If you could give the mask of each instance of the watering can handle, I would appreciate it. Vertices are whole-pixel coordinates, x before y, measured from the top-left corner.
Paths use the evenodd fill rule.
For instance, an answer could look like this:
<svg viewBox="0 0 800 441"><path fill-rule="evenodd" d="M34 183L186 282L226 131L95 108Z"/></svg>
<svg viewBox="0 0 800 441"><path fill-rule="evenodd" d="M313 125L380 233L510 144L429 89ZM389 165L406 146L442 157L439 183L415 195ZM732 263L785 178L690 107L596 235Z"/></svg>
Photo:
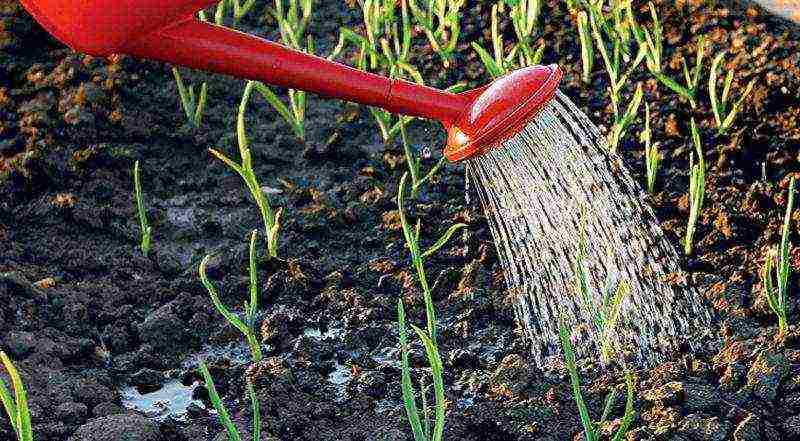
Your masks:
<svg viewBox="0 0 800 441"><path fill-rule="evenodd" d="M157 31L127 44L123 52L133 56L161 61L186 67L261 81L274 86L290 88L382 108L391 112L438 120L449 126L468 108L472 98L468 95L460 95L397 79L390 79L288 48L284 46L255 36L205 22L192 17Z"/></svg>

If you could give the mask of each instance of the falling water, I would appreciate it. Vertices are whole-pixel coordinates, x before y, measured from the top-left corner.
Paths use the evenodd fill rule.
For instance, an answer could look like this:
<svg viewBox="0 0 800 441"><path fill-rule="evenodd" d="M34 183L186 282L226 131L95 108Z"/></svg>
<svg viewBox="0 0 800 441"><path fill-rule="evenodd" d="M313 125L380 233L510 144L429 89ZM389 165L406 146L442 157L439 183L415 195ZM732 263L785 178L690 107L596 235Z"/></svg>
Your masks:
<svg viewBox="0 0 800 441"><path fill-rule="evenodd" d="M684 285L676 253L660 228L641 191L616 155L609 153L605 141L591 121L560 92L544 110L517 135L467 163L467 171L479 195L495 240L509 293L514 299L517 318L533 346L533 357L540 367L549 356L560 353L558 338L559 313L571 329L578 356L597 358L600 336L592 324L593 309L584 305L576 291L575 259L583 231L587 247L584 265L589 274L595 305L599 305L602 289L609 281L627 281L631 290L621 303L621 316L616 328L610 335L612 346L641 364L652 365L674 351L681 342L691 343L689 334L706 326L711 316L693 289Z"/></svg>

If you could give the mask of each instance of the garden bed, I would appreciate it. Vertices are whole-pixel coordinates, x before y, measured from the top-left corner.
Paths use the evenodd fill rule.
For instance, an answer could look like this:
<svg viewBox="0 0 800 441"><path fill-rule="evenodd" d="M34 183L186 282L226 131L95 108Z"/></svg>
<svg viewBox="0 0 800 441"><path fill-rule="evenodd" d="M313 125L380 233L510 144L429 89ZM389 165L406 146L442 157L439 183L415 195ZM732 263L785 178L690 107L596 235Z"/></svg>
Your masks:
<svg viewBox="0 0 800 441"><path fill-rule="evenodd" d="M185 74L191 82L209 81L208 107L200 130L185 124L169 66L122 57L105 60L75 54L47 36L13 0L0 5L0 346L15 360L29 391L36 440L100 440L127 431L137 440L213 440L222 430L200 386L181 412L151 419L131 414L123 405L132 386L145 395L166 385L179 390L200 381L196 360L205 358L237 425L246 433L251 420L244 379L251 378L261 402L266 440L411 440L401 397L396 304L403 297L410 323L424 323L424 306L404 244L396 204L397 184L406 167L399 144L385 146L365 108L310 96L306 142L299 144L284 121L260 98L249 105L248 128L255 170L284 214L278 257L259 264L264 361L254 366L240 361L240 334L217 313L196 273L203 255L215 254L208 270L229 305L243 305L248 293L247 236L261 221L239 178L207 152L209 146L235 152L235 116L244 82L200 73ZM776 321L763 299L760 272L767 248L779 242L789 178L800 170L800 27L753 6L685 2L657 4L665 29L665 64L677 76L680 54L694 60L694 36L705 33L711 54L729 50L725 68L735 70L734 95L753 77L758 81L729 134L718 136L704 85L696 112L640 68L636 73L651 107L653 136L664 155L655 194L649 200L670 240L680 249L688 215L689 117L697 118L709 167L705 207L699 221L694 255L683 262L688 278L714 312L713 343L696 352L685 351L653 369L636 371L633 439L715 440L800 439L800 337L796 278L791 279L788 336L776 342ZM453 222L469 225L427 264L438 314L448 407L445 440L565 440L584 436L566 372L560 365L541 372L534 367L508 301L490 232L475 196L466 198L463 167L447 164L408 208L411 218L422 218L422 237L437 238ZM605 74L598 66L589 88L580 84L580 53L575 26L561 1L544 5L544 62L562 65L566 74L561 89L601 127L611 120ZM454 67L445 69L419 36L413 56L427 81L442 87L464 80L474 87L490 80L469 42L486 43L491 2L468 2ZM331 52L340 25L358 26L360 11L337 1L318 5L311 25L321 54ZM584 367L584 397L597 417L610 390L624 391L623 375L593 365ZM141 256L131 170L135 159L141 163L144 192L154 233L151 257ZM410 130L415 146L434 153L422 163L426 170L437 161L444 134L430 123L415 122ZM640 115L619 150L638 182L644 182L643 147L636 136L643 122ZM241 26L251 30L275 29L258 9ZM609 434L622 415L624 403L620 397L603 432ZM416 369L428 366L417 344L410 360ZM6 419L0 418L0 440L15 437ZM792 241L800 242L796 211L791 224ZM792 267L800 271L800 247L792 253Z"/></svg>

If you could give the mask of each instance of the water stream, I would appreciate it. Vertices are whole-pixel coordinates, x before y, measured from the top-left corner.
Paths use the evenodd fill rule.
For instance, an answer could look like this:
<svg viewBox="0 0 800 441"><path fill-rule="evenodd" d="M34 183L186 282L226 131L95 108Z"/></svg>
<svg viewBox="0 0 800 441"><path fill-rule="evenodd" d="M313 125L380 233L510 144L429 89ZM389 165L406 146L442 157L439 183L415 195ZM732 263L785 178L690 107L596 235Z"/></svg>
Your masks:
<svg viewBox="0 0 800 441"><path fill-rule="evenodd" d="M597 357L602 334L618 352L647 366L661 361L684 341L691 343L690 332L707 326L710 315L697 292L685 285L676 254L644 199L642 190L630 176L620 158L609 152L603 137L587 117L560 92L544 110L517 135L478 157L467 161L467 172L483 205L496 245L510 295L514 297L518 321L533 344L533 357L538 365L543 365L548 357L560 353L558 338L559 313L571 328L574 345L578 356ZM627 281L631 289L621 305L621 319L613 333L599 333L591 324L604 287L608 281ZM593 305L586 305L576 293L576 278L574 267L582 230L586 232L587 254L584 262L594 293Z"/></svg>

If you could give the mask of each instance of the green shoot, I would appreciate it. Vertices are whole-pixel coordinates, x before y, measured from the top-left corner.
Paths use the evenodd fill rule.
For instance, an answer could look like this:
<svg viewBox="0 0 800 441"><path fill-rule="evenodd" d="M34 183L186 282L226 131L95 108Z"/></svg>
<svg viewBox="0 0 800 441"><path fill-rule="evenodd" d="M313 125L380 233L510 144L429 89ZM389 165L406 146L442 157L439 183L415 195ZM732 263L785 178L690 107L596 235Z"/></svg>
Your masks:
<svg viewBox="0 0 800 441"><path fill-rule="evenodd" d="M234 25L238 24L244 16L248 14L255 4L255 0L245 0L244 4L238 0L221 0L216 7L214 23L221 26L224 24L224 20L226 13L226 6L230 3L233 13ZM201 20L207 21L206 13L203 10L198 13Z"/></svg>
<svg viewBox="0 0 800 441"><path fill-rule="evenodd" d="M574 270L577 278L577 292L584 307L592 318L592 323L595 332L599 339L602 362L608 363L616 351L615 346L615 330L620 317L622 302L631 290L628 283L624 281L615 284L611 274L607 276L605 288L602 292L599 302L595 301L595 296L586 266L587 250L587 245L585 229L585 216L582 216L578 249L575 260Z"/></svg>
<svg viewBox="0 0 800 441"><path fill-rule="evenodd" d="M416 271L419 283L422 288L426 313L426 329L421 329L411 324L411 326L425 347L426 356L430 365L434 392L434 421L432 430L428 411L427 388L421 387L424 421L424 428L421 421L412 383L408 358L408 344L406 332L405 313L401 298L398 302L398 320L400 331L400 338L402 365L402 378L401 385L405 409L416 441L441 441L445 422L445 403L442 361L438 350L436 315L431 292L424 265L425 259L434 254L446 244L455 233L467 225L457 224L451 226L428 250L422 251L419 243L421 223L419 219L414 230L409 223L403 205L404 195L408 173L405 173L401 179L398 190L397 203L405 240L411 254L412 264Z"/></svg>
<svg viewBox="0 0 800 441"><path fill-rule="evenodd" d="M411 426L415 441L422 441L427 439L427 431L423 430L419 413L417 406L410 372L408 344L404 309L402 299L398 299L398 321L400 336L401 358L401 376L401 389L408 420Z"/></svg>
<svg viewBox="0 0 800 441"><path fill-rule="evenodd" d="M646 55L641 47L635 59L624 68L623 63L626 57L627 45L627 33L623 25L609 26L607 25L623 18L614 16L614 21L607 20L603 15L602 11L598 8L590 8L589 18L595 43L602 57L609 80L609 85L608 89L611 100L614 117L614 123L610 130L608 140L611 151L615 152L628 127L633 121L638 111L643 94L640 83L624 113L621 108L622 100L622 93L633 70L639 65ZM617 15L619 7L612 11ZM610 46L606 44L606 39L610 40Z"/></svg>
<svg viewBox="0 0 800 441"><path fill-rule="evenodd" d="M141 237L140 249L145 257L147 257L151 248L152 228L149 224L146 214L146 210L144 205L142 188L140 178L139 160L136 160L134 166L133 174L134 180L134 189L140 227Z"/></svg>
<svg viewBox="0 0 800 441"><path fill-rule="evenodd" d="M588 21L588 14L584 11L579 11L577 18L577 25L579 34L579 38L581 46L582 72L582 82L585 84L589 84L591 80L591 74L593 69L594 57L594 53L591 30Z"/></svg>
<svg viewBox="0 0 800 441"><path fill-rule="evenodd" d="M341 28L338 44L328 58L333 59L339 56L348 44L358 49L357 67L362 70L386 73L391 77L411 80L419 84L425 83L422 76L409 60L413 31L411 23L411 15L406 1L386 0L359 0L363 16L365 36L347 28ZM413 119L411 117L401 116L395 119L392 114L382 109L370 108L371 113L377 124L384 143L388 142L400 133L400 127ZM398 19L398 3L400 7Z"/></svg>
<svg viewBox="0 0 800 441"><path fill-rule="evenodd" d="M194 84L187 87L177 67L173 67L172 71L177 87L183 110L190 125L196 129L201 125L204 112L207 100L208 86L207 82L202 83L200 89L199 96L196 94ZM214 19L214 23L219 26L223 26L225 11L226 1L234 1L238 3L238 0L221 0L217 5ZM204 11L200 11L198 14L200 20L205 21L209 21Z"/></svg>
<svg viewBox="0 0 800 441"><path fill-rule="evenodd" d="M284 0L275 0L274 15L279 27L282 43L293 49L313 54L315 50L314 40L310 35L306 35L314 4L314 0L289 0L289 9L284 9ZM296 137L301 141L305 139L306 92L292 89L288 91L289 105L284 104L275 92L269 87L260 82L252 82L256 89L291 127Z"/></svg>
<svg viewBox="0 0 800 441"><path fill-rule="evenodd" d="M400 121L400 126L401 140L403 147L406 160L412 180L412 197L416 198L421 187L434 176L445 165L446 158L442 157L437 163L424 177L420 178L422 157L413 154L406 132L406 125L404 121Z"/></svg>
<svg viewBox="0 0 800 441"><path fill-rule="evenodd" d="M187 120L192 127L197 128L201 125L207 99L207 93L208 87L207 83L203 82L200 89L199 99L196 95L194 85L191 85L187 88L178 69L179 68L173 67L172 71L177 85L182 107L186 115Z"/></svg>
<svg viewBox="0 0 800 441"><path fill-rule="evenodd" d="M460 9L465 4L465 0L428 0L425 6L421 7L417 4L417 0L400 0L404 9L406 1L416 22L424 32L432 48L441 58L445 68L449 67L456 49L460 33Z"/></svg>
<svg viewBox="0 0 800 441"><path fill-rule="evenodd" d="M247 383L247 388L248 396L251 402L251 407L253 415L253 428L252 437L253 441L261 441L261 407L253 385L249 380Z"/></svg>
<svg viewBox="0 0 800 441"><path fill-rule="evenodd" d="M255 4L255 0L245 0L243 4L238 0L227 0L233 7L233 13L234 23L238 24L243 17L248 14Z"/></svg>
<svg viewBox="0 0 800 441"><path fill-rule="evenodd" d="M201 262L199 268L199 275L202 282L208 292L215 307L224 318L244 335L252 354L253 361L257 363L262 359L262 353L260 344L257 338L256 329L256 317L258 301L257 273L256 268L256 248L257 231L251 232L249 260L250 282L250 301L245 304L245 321L241 320L238 316L229 310L221 301L218 292L208 277L206 272L206 268L211 258L210 255L205 256Z"/></svg>
<svg viewBox="0 0 800 441"><path fill-rule="evenodd" d="M662 27L655 7L652 1L649 5L652 21L652 33L649 29L637 25L630 1L627 6L632 26L633 33L639 45L644 51L646 55L646 64L650 72L664 85L688 101L693 109L697 107L697 96L705 49L705 40L703 36L697 38L697 53L695 65L690 74L685 57L681 59L684 73L685 85L680 84L662 71L663 38Z"/></svg>
<svg viewBox="0 0 800 441"><path fill-rule="evenodd" d="M204 379L205 385L212 405L216 411L219 419L226 431L228 441L243 441L217 391L210 373L205 363L200 361L198 368ZM253 422L252 441L261 441L261 426L260 403L254 389L253 385L248 380L247 387L248 396L251 401L253 414Z"/></svg>
<svg viewBox="0 0 800 441"><path fill-rule="evenodd" d="M723 51L717 55L712 62L709 80L709 94L717 128L717 132L721 135L725 134L732 125L744 102L751 92L755 84L755 79L751 80L738 100L729 108L730 90L734 75L733 71L728 71L724 80L722 93L720 97L717 92L718 73L720 64L723 62L725 55Z"/></svg>
<svg viewBox="0 0 800 441"><path fill-rule="evenodd" d="M787 317L789 278L791 271L790 255L791 245L789 241L790 225L794 202L795 177L791 177L789 186L788 201L783 223L781 245L778 253L768 251L762 273L764 292L770 308L778 318L778 335L783 336L788 330L788 322ZM778 281L776 290L772 272L777 258L778 264L774 271Z"/></svg>
<svg viewBox="0 0 800 441"><path fill-rule="evenodd" d="M442 441L445 419L445 402L443 376L443 367L438 347L426 331L411 324L412 328L423 343L426 352L426 356L430 364L434 391L434 414L433 429L431 433L431 424L427 399L428 388L421 387L422 417L417 406L409 362L409 353L405 317L405 312L402 299L398 299L398 320L400 335L402 373L401 386L404 405L409 423L411 426L415 441Z"/></svg>
<svg viewBox="0 0 800 441"><path fill-rule="evenodd" d="M33 441L33 434L26 390L18 372L11 360L4 352L0 351L0 359L10 379L13 392L13 396L3 380L0 378L0 400L7 414L12 427L17 436L17 441Z"/></svg>
<svg viewBox="0 0 800 441"><path fill-rule="evenodd" d="M645 144L645 148L644 152L645 156L646 180L646 188L649 193L654 194L655 192L655 185L659 166L661 158L657 144L652 144L652 134L650 124L650 110L649 103L645 103L645 126L640 135L640 140Z"/></svg>
<svg viewBox="0 0 800 441"><path fill-rule="evenodd" d="M471 43L473 48L479 56L491 78L497 78L504 75L510 70L513 54L506 56L504 54L504 45L502 36L499 31L498 9L501 2L492 6L491 24L493 55L476 42Z"/></svg>
<svg viewBox="0 0 800 441"><path fill-rule="evenodd" d="M565 2L568 12L573 13L571 12L576 11L578 10L578 6L577 4L578 0L565 0Z"/></svg>
<svg viewBox="0 0 800 441"><path fill-rule="evenodd" d="M446 244L455 233L466 225L461 223L452 225L436 243L427 250L421 251L419 243L419 237L421 225L421 220L418 219L416 226L413 230L406 217L404 206L405 190L408 173L405 173L401 179L398 189L397 203L405 240L411 254L412 265L416 271L418 279L423 291L423 295L426 307L427 329L432 341L436 342L436 324L435 311L432 298L432 293L425 270L424 263L425 259L432 255Z"/></svg>
<svg viewBox="0 0 800 441"><path fill-rule="evenodd" d="M493 53L491 54L476 42L471 43L473 48L479 56L487 71L494 79L506 74L517 67L524 67L540 64L545 47L543 42L536 50L532 48L533 33L541 7L540 0L522 0L511 7L510 16L513 23L517 38L517 42L507 54L503 53L505 45L499 27L498 13L504 11L504 2L500 2L492 7L492 19L491 24Z"/></svg>
<svg viewBox="0 0 800 441"><path fill-rule="evenodd" d="M684 250L686 255L691 255L693 248L693 239L696 228L696 224L703 206L705 195L705 180L706 168L699 133L693 117L691 123L692 138L698 159L698 164L694 163L694 153L690 157L690 181L689 196L690 210L684 245Z"/></svg>
<svg viewBox="0 0 800 441"><path fill-rule="evenodd" d="M221 0L217 5L215 10L214 23L219 26L223 26L226 9L226 4L228 0ZM198 15L201 21L209 21L204 11L199 11Z"/></svg>
<svg viewBox="0 0 800 441"><path fill-rule="evenodd" d="M533 48L533 34L541 12L542 0L505 0L507 4L511 5L510 15L514 28L517 39L516 45L520 67L530 66L539 64L543 55L544 47L544 42L536 49Z"/></svg>
<svg viewBox="0 0 800 441"><path fill-rule="evenodd" d="M259 209L264 226L264 233L266 238L268 255L276 258L279 239L281 210L273 212L269 200L263 191L252 167L252 158L246 133L245 122L245 115L249 99L256 82L250 81L246 86L239 109L237 121L237 135L241 164L236 163L219 150L208 149L212 155L222 161L242 177L252 197Z"/></svg>
<svg viewBox="0 0 800 441"><path fill-rule="evenodd" d="M613 390L607 397L600 423L593 422L586 404L582 396L580 375L577 368L576 359L568 331L562 317L559 321L559 337L564 355L565 362L570 378L573 395L577 405L586 441L597 441L601 439L598 427L606 422L616 398L616 394ZM613 441L622 441L627 433L634 416L633 403L634 387L632 375L627 370L625 373L627 393L625 411L620 426L612 438Z"/></svg>
<svg viewBox="0 0 800 441"><path fill-rule="evenodd" d="M328 59L332 59L340 55L348 44L358 48L357 68L366 71L378 71L386 74L390 77L409 80L420 84L424 83L422 75L409 61L413 32L411 20L413 14L407 1L385 0L359 0L364 20L364 36L347 28L341 28L338 43ZM440 160L424 177L420 170L421 160L412 150L405 131L407 125L414 118L405 116L395 116L383 109L368 108L377 124L383 141L388 143L399 134L402 142L407 164L412 177L412 192L415 197L422 185L438 172L444 164L444 159ZM443 8L453 8L456 4L442 4L430 2L428 11L439 11ZM463 84L458 84L447 89L455 94L463 89ZM418 14L423 12L417 9Z"/></svg>
<svg viewBox="0 0 800 441"><path fill-rule="evenodd" d="M608 8L605 5L605 0L580 0L589 15L590 20L593 20L600 28L603 33L614 36L619 39L620 47L620 54L627 58L631 55L629 49L632 33L630 20L626 13L627 11L626 7L630 0L609 0Z"/></svg>

